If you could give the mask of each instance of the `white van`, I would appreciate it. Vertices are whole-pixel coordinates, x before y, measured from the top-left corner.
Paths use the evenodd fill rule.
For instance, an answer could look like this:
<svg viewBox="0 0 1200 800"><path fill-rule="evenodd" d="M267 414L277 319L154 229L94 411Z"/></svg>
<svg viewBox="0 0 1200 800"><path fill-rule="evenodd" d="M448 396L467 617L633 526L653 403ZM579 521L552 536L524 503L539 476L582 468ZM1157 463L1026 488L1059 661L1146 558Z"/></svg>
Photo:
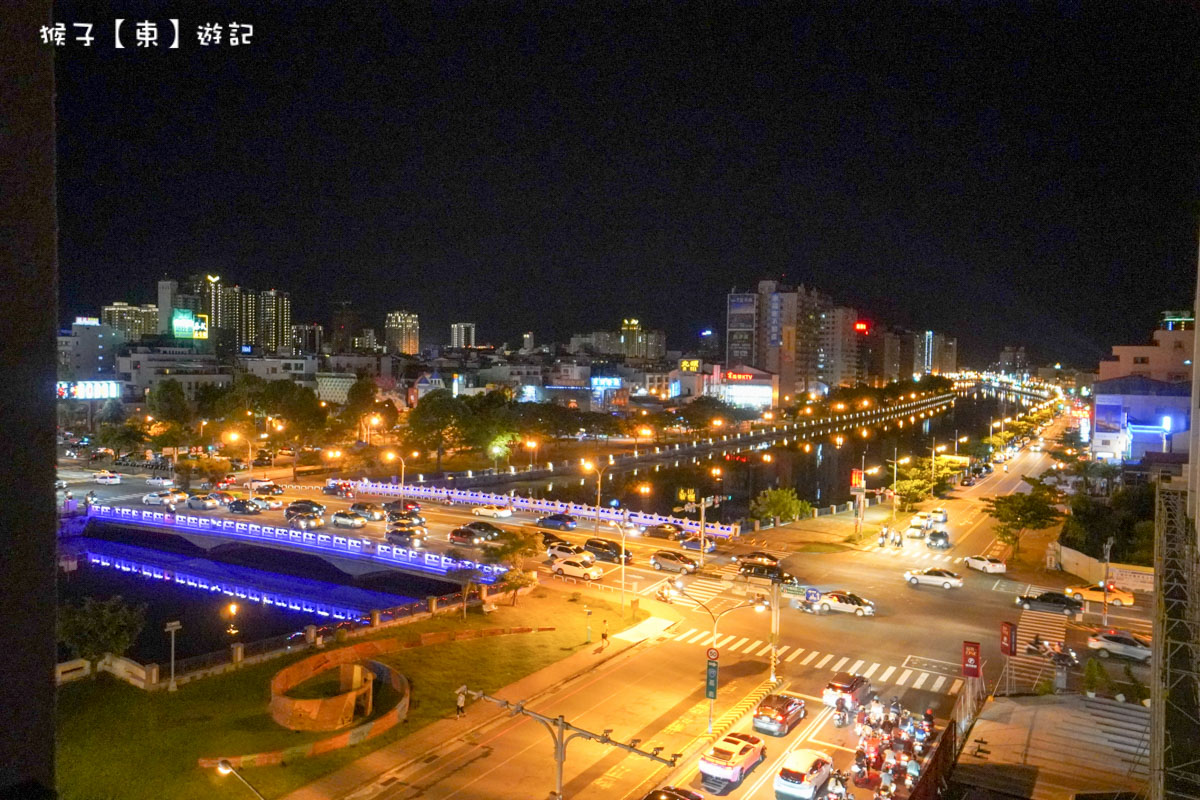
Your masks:
<svg viewBox="0 0 1200 800"><path fill-rule="evenodd" d="M275 481L267 479L252 479L245 482L244 486L250 491L254 491L260 487L266 486L270 487L275 486Z"/></svg>
<svg viewBox="0 0 1200 800"><path fill-rule="evenodd" d="M110 485L120 484L122 482L120 474L107 471L100 471L95 474L94 481L99 484Z"/></svg>

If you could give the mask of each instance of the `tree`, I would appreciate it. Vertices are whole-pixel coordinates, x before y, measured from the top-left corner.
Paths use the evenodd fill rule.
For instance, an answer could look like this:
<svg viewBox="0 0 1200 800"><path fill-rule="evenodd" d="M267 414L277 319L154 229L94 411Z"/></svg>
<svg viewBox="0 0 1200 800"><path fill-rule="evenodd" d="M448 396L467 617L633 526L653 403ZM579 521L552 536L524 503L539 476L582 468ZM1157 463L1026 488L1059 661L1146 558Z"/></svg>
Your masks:
<svg viewBox="0 0 1200 800"><path fill-rule="evenodd" d="M479 582L482 576L479 570L472 568L458 568L447 571L445 575L446 580L459 584L462 588L462 610L463 618L466 618L468 602L473 589ZM446 555L457 561L465 561L465 556L462 552L455 549L447 550Z"/></svg>
<svg viewBox="0 0 1200 800"><path fill-rule="evenodd" d="M992 497L985 500L985 513L997 520L996 535L1003 542L1012 546L1014 557L1018 556L1021 538L1026 531L1041 530L1052 527L1062 516L1053 506L1053 496L1033 485L1033 490L1028 493L1017 492L1011 495Z"/></svg>
<svg viewBox="0 0 1200 800"><path fill-rule="evenodd" d="M518 589L537 584L536 572L528 572L524 569L525 561L542 553L538 534L521 530L503 530L493 546L484 551L484 562L503 566L506 570L500 581L501 588L511 594L512 605L517 605Z"/></svg>
<svg viewBox="0 0 1200 800"><path fill-rule="evenodd" d="M773 519L792 520L811 515L812 507L809 503L800 499L793 488L779 488L777 489L767 489L761 492L751 503L751 515L757 519Z"/></svg>
<svg viewBox="0 0 1200 800"><path fill-rule="evenodd" d="M149 393L149 408L156 418L165 422L172 422L182 425L188 424L192 417L192 411L181 384L176 379L167 379L156 384Z"/></svg>
<svg viewBox="0 0 1200 800"><path fill-rule="evenodd" d="M895 483L894 488L901 505L901 510L909 510L916 504L926 499L932 495L933 485L927 477L899 480Z"/></svg>
<svg viewBox="0 0 1200 800"><path fill-rule="evenodd" d="M146 606L142 605L133 606L124 602L119 595L102 601L91 597L85 597L80 604L65 604L59 607L58 628L58 638L79 657L86 659L92 664L94 674L96 665L108 652L117 657L123 655L134 643L144 627Z"/></svg>
<svg viewBox="0 0 1200 800"><path fill-rule="evenodd" d="M125 421L126 417L126 413L122 402L117 398L109 398L101 408L96 417L97 422L103 424L119 425Z"/></svg>
<svg viewBox="0 0 1200 800"><path fill-rule="evenodd" d="M464 414L462 402L453 396L449 390L437 389L426 394L409 414L409 443L423 450L436 452L436 471L440 472L443 452L447 449L458 445L464 439L461 424Z"/></svg>
<svg viewBox="0 0 1200 800"><path fill-rule="evenodd" d="M130 420L120 425L102 425L97 433L96 438L97 443L104 447L109 447L118 455L127 454L141 447L146 443L147 437L145 432L140 425Z"/></svg>

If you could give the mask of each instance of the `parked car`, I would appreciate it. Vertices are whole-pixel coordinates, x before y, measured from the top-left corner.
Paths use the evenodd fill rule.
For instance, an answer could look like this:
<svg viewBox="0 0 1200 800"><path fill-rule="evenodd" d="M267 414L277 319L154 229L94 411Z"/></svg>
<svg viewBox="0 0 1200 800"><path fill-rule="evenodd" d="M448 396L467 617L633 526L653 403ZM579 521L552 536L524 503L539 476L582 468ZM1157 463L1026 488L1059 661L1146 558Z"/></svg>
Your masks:
<svg viewBox="0 0 1200 800"><path fill-rule="evenodd" d="M331 522L334 527L357 528L364 528L367 522L366 518L352 511L344 510L337 510L331 516Z"/></svg>
<svg viewBox="0 0 1200 800"><path fill-rule="evenodd" d="M759 704L754 713L752 725L754 730L777 736L786 736L807 714L804 700L793 695L779 694L772 694L765 697Z"/></svg>
<svg viewBox="0 0 1200 800"><path fill-rule="evenodd" d="M854 614L858 616L874 615L874 603L848 591L834 591L821 594L817 606L822 612L837 611Z"/></svg>
<svg viewBox="0 0 1200 800"><path fill-rule="evenodd" d="M679 525L672 523L659 523L645 528L644 535L648 537L676 540L681 538L686 535L686 531Z"/></svg>
<svg viewBox="0 0 1200 800"><path fill-rule="evenodd" d="M958 574L944 568L927 568L920 570L909 570L904 573L904 579L911 585L930 585L939 586L944 589L962 588L963 584L962 578Z"/></svg>
<svg viewBox="0 0 1200 800"><path fill-rule="evenodd" d="M789 753L775 779L774 788L776 798L798 798L802 800L812 800L821 792L832 773L832 757L816 750L800 749Z"/></svg>
<svg viewBox="0 0 1200 800"><path fill-rule="evenodd" d="M471 513L476 516L485 516L493 518L504 518L511 517L513 513L512 509L506 506L495 504L485 504L472 508Z"/></svg>
<svg viewBox="0 0 1200 800"><path fill-rule="evenodd" d="M837 673L827 684L822 693L822 701L826 706L835 707L839 698L843 699L847 707L861 706L871 698L871 683L866 677L845 672Z"/></svg>
<svg viewBox="0 0 1200 800"><path fill-rule="evenodd" d="M259 514L262 512L257 505L245 499L235 499L228 504L227 509L230 513L237 514L252 515Z"/></svg>
<svg viewBox="0 0 1200 800"><path fill-rule="evenodd" d="M960 482L960 486L969 487L974 486L977 482L975 477L969 474L964 476Z"/></svg>
<svg viewBox="0 0 1200 800"><path fill-rule="evenodd" d="M385 519L386 513L382 506L376 503L368 502L356 502L350 506L350 511L356 513L370 521L379 521Z"/></svg>
<svg viewBox="0 0 1200 800"><path fill-rule="evenodd" d="M603 571L592 562L585 561L579 558L563 558L554 562L552 570L556 575L581 578L586 581L599 580L603 575Z"/></svg>
<svg viewBox="0 0 1200 800"><path fill-rule="evenodd" d="M322 493L343 498L354 498L354 493L353 486L347 481L342 483L336 483L328 484L322 488Z"/></svg>
<svg viewBox="0 0 1200 800"><path fill-rule="evenodd" d="M700 551L702 543L700 535L691 535L681 541L679 546L684 549ZM703 541L703 552L708 553L713 552L716 548L716 543L712 537L705 537Z"/></svg>
<svg viewBox="0 0 1200 800"><path fill-rule="evenodd" d="M762 551L754 551L749 553L739 554L735 554L732 558L734 562L740 565L751 564L757 564L772 567L778 567L779 563L779 557Z"/></svg>
<svg viewBox="0 0 1200 800"><path fill-rule="evenodd" d="M577 522L574 517L566 514L557 513L545 516L537 520L535 524L539 527L561 530L574 530L577 526Z"/></svg>
<svg viewBox="0 0 1200 800"><path fill-rule="evenodd" d="M968 568L991 574L1002 574L1006 572L1006 563L998 558L982 555L975 555L964 558L964 563Z"/></svg>
<svg viewBox="0 0 1200 800"><path fill-rule="evenodd" d="M220 504L217 499L208 494L192 495L187 500L187 508L194 510L210 510L218 508Z"/></svg>
<svg viewBox="0 0 1200 800"><path fill-rule="evenodd" d="M153 476L146 480L146 485L165 488L174 486L175 482L172 478L163 476Z"/></svg>
<svg viewBox="0 0 1200 800"><path fill-rule="evenodd" d="M290 529L309 530L323 527L325 523L323 518L320 514L303 512L295 514L288 521Z"/></svg>
<svg viewBox="0 0 1200 800"><path fill-rule="evenodd" d="M618 562L623 559L626 564L633 562L632 552L627 548L623 550L623 557L621 547L619 543L600 538L589 538L584 544L584 549L600 559L614 562Z"/></svg>
<svg viewBox="0 0 1200 800"><path fill-rule="evenodd" d="M252 465L256 467L269 467L273 465L273 459L269 457L259 456L252 461Z"/></svg>
<svg viewBox="0 0 1200 800"><path fill-rule="evenodd" d="M1115 655L1143 662L1148 662L1152 655L1151 642L1144 637L1138 636L1127 631L1110 629L1088 636L1088 648L1097 651L1097 655L1103 658Z"/></svg>
<svg viewBox="0 0 1200 800"><path fill-rule="evenodd" d="M683 554L665 550L658 550L650 558L649 563L656 570L667 570L690 574L696 572L698 565L695 559Z"/></svg>
<svg viewBox="0 0 1200 800"><path fill-rule="evenodd" d="M276 486L275 481L268 479L254 479L252 478L244 483L245 488L252 491L264 486L268 487L272 487Z"/></svg>
<svg viewBox="0 0 1200 800"><path fill-rule="evenodd" d="M1069 587L1064 590L1065 594L1078 601L1083 601L1103 603L1105 598L1105 587L1103 581L1092 585ZM1110 605L1117 606L1133 606L1135 601L1132 592L1118 588L1113 582L1108 583L1107 600Z"/></svg>
<svg viewBox="0 0 1200 800"><path fill-rule="evenodd" d="M200 483L200 488L207 491L212 490L223 490L234 486L235 482L231 477L227 477L205 482Z"/></svg>
<svg viewBox="0 0 1200 800"><path fill-rule="evenodd" d="M95 473L94 478L95 483L103 485L116 485L121 483L122 479L119 473L110 472L105 470Z"/></svg>
<svg viewBox="0 0 1200 800"><path fill-rule="evenodd" d="M733 732L714 743L700 759L698 767L702 775L729 783L739 783L746 774L766 758L765 743L760 737L745 733Z"/></svg>
<svg viewBox="0 0 1200 800"><path fill-rule="evenodd" d="M1060 592L1051 591L1034 595L1018 596L1014 602L1025 610L1033 610L1072 615L1079 613L1082 609L1082 603Z"/></svg>
<svg viewBox="0 0 1200 800"><path fill-rule="evenodd" d="M547 556L551 559L573 558L591 563L595 560L594 556L583 548L577 545L573 545L569 543L564 542L562 543L553 543L547 547Z"/></svg>

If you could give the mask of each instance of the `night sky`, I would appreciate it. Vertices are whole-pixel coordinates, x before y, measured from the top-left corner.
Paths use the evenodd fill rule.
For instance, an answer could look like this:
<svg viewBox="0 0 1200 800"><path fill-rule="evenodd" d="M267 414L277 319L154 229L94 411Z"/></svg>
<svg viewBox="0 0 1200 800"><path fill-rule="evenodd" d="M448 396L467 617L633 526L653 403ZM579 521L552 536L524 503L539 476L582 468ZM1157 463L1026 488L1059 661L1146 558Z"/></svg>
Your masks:
<svg viewBox="0 0 1200 800"><path fill-rule="evenodd" d="M1091 366L1113 344L1143 341L1161 309L1191 305L1196 267L1200 123L1200 15L1183 4L1107 4L953 3L740 8L715 4L497 4L301 3L205 5L176 3L57 4L56 22L94 22L97 40L90 50L71 42L58 50L61 317L95 313L113 299L153 303L156 279L207 271L244 285L292 292L294 322L328 321L334 300L353 299L378 329L387 310L406 308L421 314L423 342L447 341L450 321L476 320L481 341L514 341L529 328L542 340L617 326L624 315L667 330L669 347L686 348L703 327L723 328L725 292L773 276L817 286L873 321L946 331L960 338L960 361L983 365L1006 343L1027 344L1039 358ZM172 16L180 17L184 36L179 50L133 48L133 21L157 19L164 39ZM251 23L255 31L250 45L199 47L195 27L209 21ZM113 18L127 17L125 50L112 48Z"/></svg>

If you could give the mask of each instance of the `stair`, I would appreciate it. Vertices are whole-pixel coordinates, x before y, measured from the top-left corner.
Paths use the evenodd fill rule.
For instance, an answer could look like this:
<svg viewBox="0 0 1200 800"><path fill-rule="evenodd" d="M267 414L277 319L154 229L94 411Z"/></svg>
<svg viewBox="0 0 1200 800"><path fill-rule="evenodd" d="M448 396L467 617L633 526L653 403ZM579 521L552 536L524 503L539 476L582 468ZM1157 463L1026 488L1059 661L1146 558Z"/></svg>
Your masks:
<svg viewBox="0 0 1200 800"><path fill-rule="evenodd" d="M1130 764L1134 773L1143 773L1147 771L1150 730L1150 710L1144 706L1119 702L1105 698L1089 698L1085 696L1082 700L1084 708L1100 733L1108 744L1124 763Z"/></svg>

